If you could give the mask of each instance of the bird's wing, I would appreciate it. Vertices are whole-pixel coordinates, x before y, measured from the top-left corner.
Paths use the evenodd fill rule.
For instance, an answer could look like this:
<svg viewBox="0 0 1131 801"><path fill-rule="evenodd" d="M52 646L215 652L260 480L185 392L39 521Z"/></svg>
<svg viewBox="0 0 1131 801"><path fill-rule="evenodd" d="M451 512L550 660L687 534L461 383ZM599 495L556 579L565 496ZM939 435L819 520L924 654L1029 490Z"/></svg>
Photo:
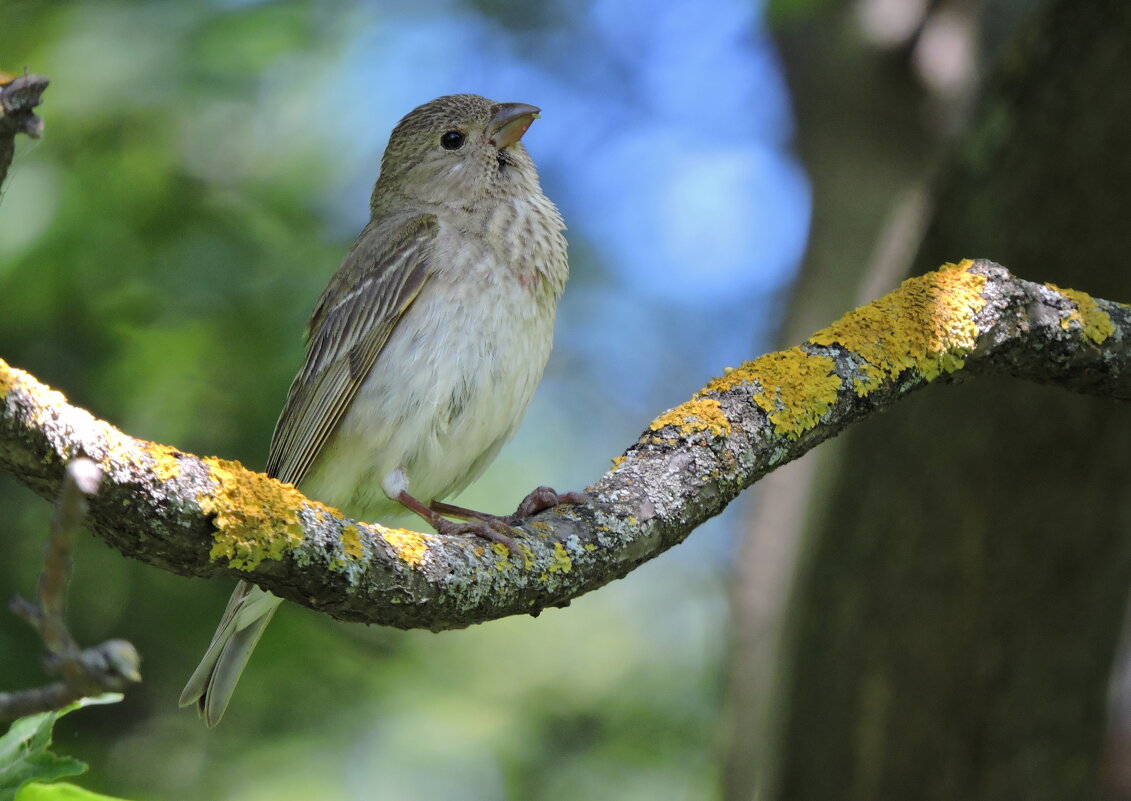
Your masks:
<svg viewBox="0 0 1131 801"><path fill-rule="evenodd" d="M359 237L317 303L307 328L307 352L305 362L292 384L274 432L267 465L267 474L294 485L301 481L342 418L402 316L411 305L431 274L430 265L438 224L433 214L401 215L371 222Z"/></svg>

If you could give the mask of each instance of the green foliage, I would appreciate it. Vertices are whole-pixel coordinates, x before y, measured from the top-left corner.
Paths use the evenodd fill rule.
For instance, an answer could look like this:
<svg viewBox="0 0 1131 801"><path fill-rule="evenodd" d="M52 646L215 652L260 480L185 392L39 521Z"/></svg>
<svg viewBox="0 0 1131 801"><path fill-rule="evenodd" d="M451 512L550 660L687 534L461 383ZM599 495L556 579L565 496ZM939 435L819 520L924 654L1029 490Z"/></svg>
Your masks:
<svg viewBox="0 0 1131 801"><path fill-rule="evenodd" d="M115 0L70 3L0 0L0 69L29 69L53 79L42 109L47 131L40 142L21 141L0 201L0 355L131 434L261 467L276 416L301 357L305 318L363 221L383 140L359 130L383 92L401 101L427 99L373 77L341 88L340 58L360 22L384 24L385 12L362 15L363 5L284 0L268 3L167 3ZM132 562L89 538L79 540L69 624L82 642L122 636L135 644L145 659L146 681L113 710L68 717L61 725L69 752L94 766L83 784L114 795L186 801L231 798L522 798L542 801L599 796L705 798L715 772L708 755L714 718L720 583L707 569L691 575L670 556L566 610L439 635L347 626L290 605L277 615L221 728L208 732L175 699L213 632L232 582L189 580ZM590 450L549 401L532 411L518 437L464 502L489 509L513 508L536 475L573 488L608 465L603 442ZM0 593L34 586L51 506L0 474L0 509L5 521ZM20 620L0 614L3 688L38 682L37 643ZM483 8L531 8L511 29L550 25L539 4L483 1ZM585 298L583 248L575 233L573 296ZM422 69L445 59L426 38L410 54ZM23 789L19 798L66 797L63 784ZM599 386L581 391L603 414L616 407ZM474 74L451 82L452 91L487 91ZM707 564L693 542L683 549L693 565ZM544 401L571 381L540 389Z"/></svg>
<svg viewBox="0 0 1131 801"><path fill-rule="evenodd" d="M118 798L92 792L72 784L64 782L48 784L33 782L24 786L22 790L16 795L15 801L123 801Z"/></svg>
<svg viewBox="0 0 1131 801"><path fill-rule="evenodd" d="M56 793L42 794L46 785L39 785L25 793L19 790L30 783L51 782L60 778L77 775L86 771L88 766L83 762L70 757L58 755L49 750L52 740L53 727L59 718L76 709L93 704L113 703L121 700L121 694L106 694L98 697L80 700L60 710L32 715L14 721L4 735L0 737L0 801L13 801L17 796L22 801L51 798L64 799L99 798L70 785L78 794Z"/></svg>

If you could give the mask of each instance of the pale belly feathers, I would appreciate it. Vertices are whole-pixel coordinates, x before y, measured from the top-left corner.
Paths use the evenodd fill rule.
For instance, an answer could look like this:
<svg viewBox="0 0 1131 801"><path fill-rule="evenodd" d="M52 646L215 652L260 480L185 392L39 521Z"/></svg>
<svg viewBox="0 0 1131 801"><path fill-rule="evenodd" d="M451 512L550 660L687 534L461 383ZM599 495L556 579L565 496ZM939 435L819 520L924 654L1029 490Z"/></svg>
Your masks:
<svg viewBox="0 0 1131 801"><path fill-rule="evenodd" d="M375 522L405 511L382 490L382 482L400 468L408 480L408 492L425 503L458 492L479 476L514 433L541 378L552 345L554 314L561 285L528 268L525 273L484 269L482 262L466 266L474 280L449 281L442 274L432 278L397 326L350 408L300 486L307 495L336 507L348 515ZM524 291L513 292L516 281Z"/></svg>

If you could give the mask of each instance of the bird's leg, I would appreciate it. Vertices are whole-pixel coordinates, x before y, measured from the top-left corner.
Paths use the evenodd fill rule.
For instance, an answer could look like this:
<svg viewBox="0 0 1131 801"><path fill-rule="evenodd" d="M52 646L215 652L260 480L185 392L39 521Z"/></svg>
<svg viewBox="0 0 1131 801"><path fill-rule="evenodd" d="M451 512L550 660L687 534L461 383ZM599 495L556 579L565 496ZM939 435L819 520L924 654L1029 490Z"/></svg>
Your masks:
<svg viewBox="0 0 1131 801"><path fill-rule="evenodd" d="M508 526L546 509L565 503L582 503L586 499L581 492L558 493L550 487L540 486L527 495L519 505L514 513L508 516L498 516L435 500L430 503L430 508L433 512L457 518L485 521L497 521Z"/></svg>
<svg viewBox="0 0 1131 801"><path fill-rule="evenodd" d="M465 520L478 520L485 521L489 520L504 521L503 517L444 502L434 500L429 503L430 510L436 513Z"/></svg>
<svg viewBox="0 0 1131 801"><path fill-rule="evenodd" d="M405 490L401 490L395 498L399 503L425 520L441 535L450 536L473 534L489 541L504 544L515 556L522 556L522 552L512 538L502 531L511 531L511 527L501 520L487 515L475 519L456 522L448 520L437 511L426 506Z"/></svg>

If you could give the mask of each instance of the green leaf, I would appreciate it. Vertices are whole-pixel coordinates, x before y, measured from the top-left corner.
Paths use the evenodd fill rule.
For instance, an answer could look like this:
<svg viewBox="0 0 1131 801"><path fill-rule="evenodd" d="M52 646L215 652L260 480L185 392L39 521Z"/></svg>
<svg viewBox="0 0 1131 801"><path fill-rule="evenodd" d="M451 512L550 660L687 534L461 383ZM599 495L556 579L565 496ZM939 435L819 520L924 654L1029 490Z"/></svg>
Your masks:
<svg viewBox="0 0 1131 801"><path fill-rule="evenodd" d="M83 699L60 710L32 715L16 720L0 739L0 801L13 801L21 787L31 782L49 782L63 777L81 774L88 768L86 764L73 758L54 754L49 749L53 727L58 718L76 709L89 705L111 703L121 700L121 694L110 693L94 698ZM26 797L21 793L21 801Z"/></svg>
<svg viewBox="0 0 1131 801"><path fill-rule="evenodd" d="M45 784L37 782L33 782L26 785L16 794L15 801L124 801L119 798L91 792L75 785L64 782Z"/></svg>

